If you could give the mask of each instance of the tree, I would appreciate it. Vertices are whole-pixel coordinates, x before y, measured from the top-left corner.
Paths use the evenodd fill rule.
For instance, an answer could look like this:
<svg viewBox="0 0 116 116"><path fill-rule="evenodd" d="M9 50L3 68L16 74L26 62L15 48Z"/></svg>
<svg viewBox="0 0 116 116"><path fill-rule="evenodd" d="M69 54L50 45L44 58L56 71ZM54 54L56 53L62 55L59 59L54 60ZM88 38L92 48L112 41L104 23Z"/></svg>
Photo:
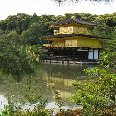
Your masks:
<svg viewBox="0 0 116 116"><path fill-rule="evenodd" d="M31 62L31 58L29 57L27 52L26 51L25 47L20 44L20 38L18 34L14 31L11 31L10 33L6 35L6 34L1 35L0 38L0 72L1 70L4 75L12 75L18 82L21 79L22 75L29 74L33 73L34 71L33 63Z"/></svg>
<svg viewBox="0 0 116 116"><path fill-rule="evenodd" d="M10 31L15 30L16 30L18 34L19 34L23 33L21 32L27 29L29 25L30 20L30 16L26 14L22 13L18 13L17 15L9 16L6 18L4 22L6 22L6 29ZM2 29L5 24L3 25L2 23Z"/></svg>
<svg viewBox="0 0 116 116"><path fill-rule="evenodd" d="M84 1L99 2L111 2L113 0L53 0L58 3L59 3L60 6L61 3L68 2L70 3L71 2L77 3L81 1L85 2Z"/></svg>
<svg viewBox="0 0 116 116"><path fill-rule="evenodd" d="M1 22L0 20L0 29L4 30L4 32L7 28L7 24L6 21L2 20Z"/></svg>

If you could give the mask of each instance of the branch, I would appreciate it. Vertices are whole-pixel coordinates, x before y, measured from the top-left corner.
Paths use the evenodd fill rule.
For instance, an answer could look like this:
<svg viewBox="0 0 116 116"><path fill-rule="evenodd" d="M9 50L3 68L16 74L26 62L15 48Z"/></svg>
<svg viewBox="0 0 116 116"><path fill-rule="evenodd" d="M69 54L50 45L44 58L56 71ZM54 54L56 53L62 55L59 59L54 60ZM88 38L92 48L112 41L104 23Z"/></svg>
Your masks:
<svg viewBox="0 0 116 116"><path fill-rule="evenodd" d="M114 0L52 0L60 4L65 2L69 2L70 4L70 2L77 3L81 1L85 2L85 1L98 2L103 2L108 3Z"/></svg>

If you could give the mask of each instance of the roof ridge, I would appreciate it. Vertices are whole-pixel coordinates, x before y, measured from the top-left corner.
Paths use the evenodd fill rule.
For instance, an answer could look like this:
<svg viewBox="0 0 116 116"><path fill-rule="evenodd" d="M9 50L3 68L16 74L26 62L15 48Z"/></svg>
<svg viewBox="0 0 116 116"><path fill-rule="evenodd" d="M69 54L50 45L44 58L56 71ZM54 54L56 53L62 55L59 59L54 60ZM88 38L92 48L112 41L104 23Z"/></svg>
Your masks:
<svg viewBox="0 0 116 116"><path fill-rule="evenodd" d="M68 18L63 20L62 20L53 24L54 25L64 24L72 22L74 22L78 24L80 24L92 26L96 26L96 24L89 22L84 21L79 18L73 19L75 18Z"/></svg>

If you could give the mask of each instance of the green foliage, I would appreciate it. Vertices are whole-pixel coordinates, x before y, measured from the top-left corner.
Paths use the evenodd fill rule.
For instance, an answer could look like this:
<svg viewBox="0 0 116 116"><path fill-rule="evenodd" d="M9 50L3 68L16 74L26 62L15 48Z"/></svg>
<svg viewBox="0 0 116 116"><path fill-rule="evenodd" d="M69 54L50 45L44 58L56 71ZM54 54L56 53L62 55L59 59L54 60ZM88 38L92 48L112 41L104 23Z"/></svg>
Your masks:
<svg viewBox="0 0 116 116"><path fill-rule="evenodd" d="M103 60L103 64L107 64L106 65L107 68L108 66L109 70L114 71L116 68L116 39L115 38L112 40L104 40L106 41L102 40L101 43L102 41L103 52L101 54L101 59Z"/></svg>
<svg viewBox="0 0 116 116"><path fill-rule="evenodd" d="M46 108L40 105L42 104L35 105L33 110L28 109L24 110L20 108L22 107L15 107L14 109L14 106L9 104L9 105L5 107L4 111L2 112L1 116L51 116L53 112L52 110L44 109Z"/></svg>
<svg viewBox="0 0 116 116"><path fill-rule="evenodd" d="M26 50L24 46L20 45L20 39L19 34L18 36L16 32L11 31L10 33L6 35L4 34L0 36L0 67L1 71L5 74L7 74L11 75L18 80L20 76L26 74L30 74L34 72L33 63L32 63L30 58L26 51Z"/></svg>
<svg viewBox="0 0 116 116"><path fill-rule="evenodd" d="M23 44L33 45L42 44L42 41L38 38L49 33L47 31L48 28L49 27L42 24L36 23L34 23L30 26L32 27L27 30L25 32L24 30L21 37L22 39Z"/></svg>
<svg viewBox="0 0 116 116"><path fill-rule="evenodd" d="M35 14L32 16L22 13L18 13L17 15L9 16L4 20L0 21L0 69L3 73L4 74L12 75L15 79L19 80L21 79L20 77L26 74L30 75L30 74L34 73L35 62L40 62L39 57L41 53L40 47L41 45L41 40L38 38L41 36L52 33L53 29L49 28L49 24L50 20L54 20L54 16L49 16L45 15L41 16L40 17Z"/></svg>
<svg viewBox="0 0 116 116"><path fill-rule="evenodd" d="M75 84L74 85L76 89L76 92L72 98L75 103L83 106L83 111L82 111L84 116L100 116L104 114L107 109L111 110L110 114L115 112L115 108L116 100L115 101L116 92L115 88L116 88L115 82L116 84L116 74L108 72L108 70L104 69L105 68L101 69L96 67L97 68L95 68L91 70L85 70L89 77L88 79L81 82L78 82Z"/></svg>
<svg viewBox="0 0 116 116"><path fill-rule="evenodd" d="M1 28L0 31L0 35L4 34L4 32Z"/></svg>
<svg viewBox="0 0 116 116"><path fill-rule="evenodd" d="M19 34L23 33L21 32L25 30L28 28L29 24L30 16L26 14L22 13L18 13L17 15L9 16L7 17L5 21L6 21L7 25L6 29L12 31L13 30L17 30L15 31Z"/></svg>
<svg viewBox="0 0 116 116"><path fill-rule="evenodd" d="M99 37L106 38L111 38L112 32L113 32L113 28L108 26L105 24L103 25L97 25L97 27L95 27L93 31L93 35L95 35Z"/></svg>

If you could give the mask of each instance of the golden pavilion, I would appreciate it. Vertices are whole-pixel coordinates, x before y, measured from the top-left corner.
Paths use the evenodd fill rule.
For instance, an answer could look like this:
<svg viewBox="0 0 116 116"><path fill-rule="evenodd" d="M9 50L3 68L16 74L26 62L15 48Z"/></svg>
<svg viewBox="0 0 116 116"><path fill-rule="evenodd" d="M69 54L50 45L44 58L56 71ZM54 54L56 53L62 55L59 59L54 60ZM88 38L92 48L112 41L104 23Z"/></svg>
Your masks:
<svg viewBox="0 0 116 116"><path fill-rule="evenodd" d="M79 61L80 60L98 60L99 58L99 53L101 46L99 37L92 35L90 30L94 28L97 25L92 23L91 23L80 20L80 19L71 18L53 24L52 26L58 29L56 30L54 30L54 34L52 35L45 36L41 37L42 39L47 41L47 44L43 44L43 48L45 52L46 55L45 55L47 59L54 58L70 59Z"/></svg>

